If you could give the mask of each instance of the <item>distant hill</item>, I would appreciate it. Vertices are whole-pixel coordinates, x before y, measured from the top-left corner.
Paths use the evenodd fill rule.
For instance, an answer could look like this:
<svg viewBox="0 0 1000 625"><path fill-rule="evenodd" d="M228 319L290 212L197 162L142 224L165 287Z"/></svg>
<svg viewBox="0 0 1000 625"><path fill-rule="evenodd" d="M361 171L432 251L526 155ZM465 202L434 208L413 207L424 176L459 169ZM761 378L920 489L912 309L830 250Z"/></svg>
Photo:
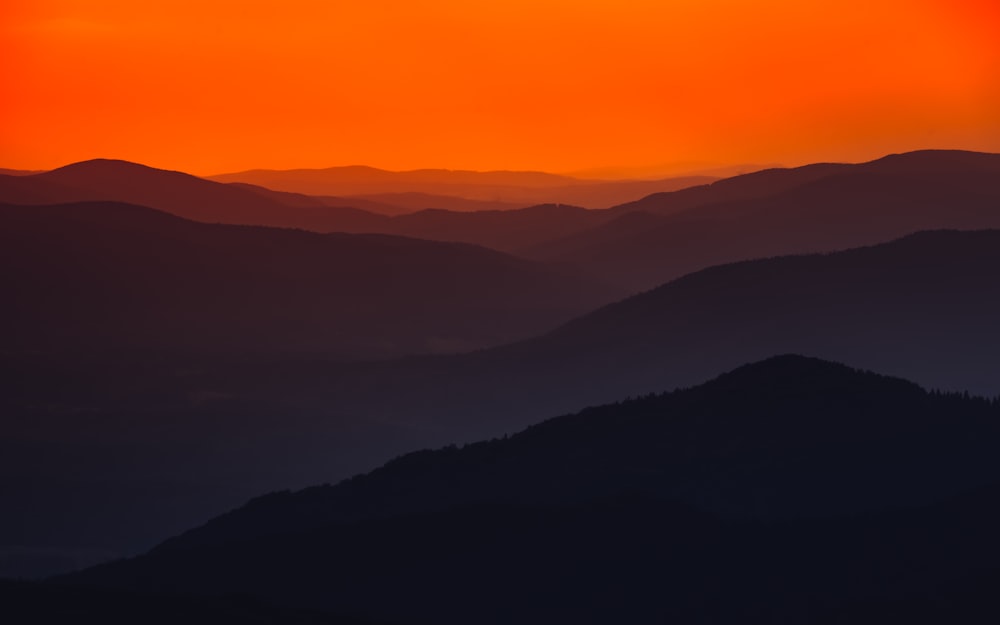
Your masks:
<svg viewBox="0 0 1000 625"><path fill-rule="evenodd" d="M64 581L155 592L242 593L290 607L329 609L377 618L433 623L805 623L821 621L839 613L867 614L865 606L901 596L917 597L1000 563L1000 461L993 452L1000 441L1000 403L965 396L930 394L909 383L813 359L785 356L746 366L694 388L599 407L544 422L511 437L404 456L371 473L338 484L261 497L138 558L102 566L68 577Z"/></svg>
<svg viewBox="0 0 1000 625"><path fill-rule="evenodd" d="M819 164L796 168L766 170L647 197L606 210L586 210L572 206L564 195L559 203L519 208L492 198L470 200L409 190L362 197L313 196L240 183L221 184L175 172L168 172L119 161L91 161L32 176L0 176L0 198L12 203L38 204L88 200L112 200L144 205L198 221L294 227L321 232L378 233L481 245L537 260L570 263L600 279L634 293L715 264L768 256L833 250L878 243L921 230L944 228L976 229L1000 227L1000 155L953 151L926 151L895 155L859 165ZM563 178L537 174L424 171L403 173L357 168L295 172L310 179L330 174L347 191L351 179L361 184L390 181L408 184L522 182L535 191L551 192ZM580 190L595 194L603 183L587 182ZM556 196L537 196L528 199L539 201ZM583 196L577 206L590 206Z"/></svg>
<svg viewBox="0 0 1000 625"><path fill-rule="evenodd" d="M389 216L404 215L427 209L435 209L459 212L514 210L528 207L528 204L522 204L473 200L451 196L433 195L422 193L389 193L364 196L339 197L333 196L315 196L283 191L277 191L256 185L239 182L235 182L228 185L251 191L289 206L315 208L327 206L332 207L351 207L379 215Z"/></svg>
<svg viewBox="0 0 1000 625"><path fill-rule="evenodd" d="M270 199L290 207L316 209L327 207L346 209L355 209L358 217L365 216L374 224L380 223L385 215L404 214L410 211L397 206L360 198L321 197L281 191L276 191L260 186L244 183L228 183L229 186L245 190ZM345 215L351 217L350 213L334 212L335 217L341 218Z"/></svg>
<svg viewBox="0 0 1000 625"><path fill-rule="evenodd" d="M5 326L19 329L3 341L4 350L135 352L152 349L192 353L294 353L344 357L381 357L423 352L459 351L521 338L546 329L615 296L612 292L568 272L468 245L435 243L381 235L316 234L300 231L196 223L137 206L104 202L42 207L0 206L0 275L9 299L0 316Z"/></svg>
<svg viewBox="0 0 1000 625"><path fill-rule="evenodd" d="M468 199L460 197L413 192L396 192L365 195L357 195L344 198L323 198L327 203L333 205L338 201L385 214L394 215L411 213L427 209L437 209L457 212L506 211L527 208L535 202L508 202ZM380 204L396 210L370 208L366 203Z"/></svg>
<svg viewBox="0 0 1000 625"><path fill-rule="evenodd" d="M604 183L585 180L578 196L549 194L569 178L527 172L456 172L433 170L400 173L360 168L292 171L293 178L324 180L328 174L339 186L340 196L316 195L276 190L242 182L224 184L120 161L90 161L32 176L0 176L0 201L24 204L109 200L140 204L198 221L291 227L323 232L378 233L481 245L536 260L575 264L587 273L634 293L712 265L767 256L834 250L883 242L920 230L946 228L975 229L1000 227L1000 155L953 151L923 151L891 156L860 165L818 164L790 169L770 169L704 184L688 180L682 189L661 194L656 181L627 181L634 191L644 186L638 200L606 210L584 210ZM510 203L487 194L479 199L459 198L459 186L519 182L535 194ZM394 192L347 197L364 185L388 183ZM413 190L412 186L446 184L455 184L436 195ZM270 172L279 178L288 172Z"/></svg>
<svg viewBox="0 0 1000 625"><path fill-rule="evenodd" d="M471 200L526 205L550 203L563 203L592 208L605 208L642 198L652 193L674 190L710 182L717 178L706 176L689 176L651 180L629 180L615 181L580 179L541 172L522 171L490 171L486 172L434 169L394 172L368 167L352 166L319 169L275 170L254 170L210 176L214 181L250 183L277 190L294 192L317 196L381 196L385 194L414 193L456 197ZM421 208L454 208L434 205Z"/></svg>
<svg viewBox="0 0 1000 625"><path fill-rule="evenodd" d="M575 263L593 273L638 291L712 265L758 257L834 250L882 242L921 230L945 228L976 229L1000 227L1000 155L950 151L926 151L895 155L856 165L817 164L793 169L766 170L672 193L658 194L612 209L620 216L559 240L546 241L522 252L529 257Z"/></svg>
<svg viewBox="0 0 1000 625"><path fill-rule="evenodd" d="M616 216L605 211L590 211L570 206L546 206L515 209L504 202L498 211L496 202L483 202L437 196L402 194L391 195L409 203L441 199L443 203L463 207L461 212L438 208L417 211L366 198L318 197L274 190L244 183L222 184L181 173L155 169L124 161L97 160L79 163L41 174L26 176L0 176L0 202L28 205L39 205L86 201L117 201L150 207L194 221L307 229L318 232L378 233L454 242L465 242L510 251L580 232ZM468 212L474 204L490 210Z"/></svg>
<svg viewBox="0 0 1000 625"><path fill-rule="evenodd" d="M142 205L192 220L210 223L222 223L301 228L317 231L339 231L341 223L357 224L360 217L376 224L381 216L353 208L340 208L300 195L275 193L270 191L216 183L183 173L156 169L125 161L99 159L77 163L41 174L24 176L0 176L0 201L12 204L39 205L87 201L111 201Z"/></svg>
<svg viewBox="0 0 1000 625"><path fill-rule="evenodd" d="M0 354L0 489L5 507L24 510L31 523L0 515L0 533L17 545L87 547L128 554L258 492L346 477L413 448L476 440L510 433L551 416L654 391L692 385L728 369L778 353L805 353L911 379L926 387L998 396L1000 361L1000 301L993 278L1000 273L1000 232L946 232L926 232L883 245L830 254L776 258L726 265L699 272L579 318L550 333L520 343L469 354L362 363L338 363L316 358L261 354L236 361L203 356L105 360L93 352L52 359L43 354ZM72 529L57 521L67 517L81 519Z"/></svg>

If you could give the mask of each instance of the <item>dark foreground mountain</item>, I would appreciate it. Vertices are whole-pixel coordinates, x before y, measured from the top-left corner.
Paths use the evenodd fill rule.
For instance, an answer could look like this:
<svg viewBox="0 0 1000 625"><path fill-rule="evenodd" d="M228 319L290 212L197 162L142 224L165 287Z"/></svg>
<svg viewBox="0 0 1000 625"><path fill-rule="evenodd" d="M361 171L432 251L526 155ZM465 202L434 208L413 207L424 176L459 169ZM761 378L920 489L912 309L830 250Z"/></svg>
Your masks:
<svg viewBox="0 0 1000 625"><path fill-rule="evenodd" d="M371 621L331 616L320 612L277 608L244 596L204 597L122 592L108 590L0 580L0 613L6 622L21 625L132 625L176 625L181 623L188 625L374 625Z"/></svg>
<svg viewBox="0 0 1000 625"><path fill-rule="evenodd" d="M501 436L551 416L644 393L694 384L722 371L778 353L805 353L911 379L926 387L1000 395L1000 290L1000 232L924 232L889 244L831 254L759 260L708 269L592 313L534 340L457 357L422 357L389 362L333 363L317 359L260 358L239 362L205 358L102 359L88 353L71 360L28 355L1 359L0 493L5 507L24 514L0 517L0 533L11 545L72 553L82 548L131 553L259 492L348 476L410 449ZM65 518L81 519L73 527L59 521Z"/></svg>
<svg viewBox="0 0 1000 625"><path fill-rule="evenodd" d="M657 194L612 210L619 217L556 241L551 240L520 251L532 258L573 262L597 275L635 289L645 289L708 266L752 258L826 251L879 243L922 230L949 228L972 229L1000 228L1000 155L953 151L924 151L890 156L858 165L819 164L798 168L761 171L671 193Z"/></svg>
<svg viewBox="0 0 1000 625"><path fill-rule="evenodd" d="M544 422L512 437L405 456L373 472L338 484L259 498L136 559L98 567L69 577L68 581L152 592L242 593L290 607L323 609L412 623L805 623L869 602L891 600L943 587L1000 564L1000 457L1000 405L996 401L927 392L907 382L799 356L783 356L741 368L695 388L608 405Z"/></svg>
<svg viewBox="0 0 1000 625"><path fill-rule="evenodd" d="M198 353L305 353L344 357L367 357L468 349L538 333L613 297L610 292L568 272L469 245L438 243L379 235L317 234L294 230L201 224L137 206L109 202L39 207L0 206L0 279L8 299L0 314L4 327L17 330L6 335L1 349L57 353L63 351L121 352L160 351Z"/></svg>

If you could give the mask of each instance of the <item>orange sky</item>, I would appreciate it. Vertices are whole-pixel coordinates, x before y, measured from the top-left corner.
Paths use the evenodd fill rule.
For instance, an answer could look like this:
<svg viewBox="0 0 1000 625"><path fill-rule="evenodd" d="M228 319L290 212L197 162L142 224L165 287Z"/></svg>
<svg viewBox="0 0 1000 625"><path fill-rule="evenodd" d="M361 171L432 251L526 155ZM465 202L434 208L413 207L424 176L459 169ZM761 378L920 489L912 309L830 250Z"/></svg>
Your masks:
<svg viewBox="0 0 1000 625"><path fill-rule="evenodd" d="M993 0L508 0L486 3L463 0L266 0L4 0L0 14L0 167L46 168L101 155L205 174L257 167L283 168L365 164L392 169L431 167L567 171L608 166L658 166L681 162L794 164L816 160L862 160L889 152L929 147L953 147L1000 152L1000 2Z"/></svg>

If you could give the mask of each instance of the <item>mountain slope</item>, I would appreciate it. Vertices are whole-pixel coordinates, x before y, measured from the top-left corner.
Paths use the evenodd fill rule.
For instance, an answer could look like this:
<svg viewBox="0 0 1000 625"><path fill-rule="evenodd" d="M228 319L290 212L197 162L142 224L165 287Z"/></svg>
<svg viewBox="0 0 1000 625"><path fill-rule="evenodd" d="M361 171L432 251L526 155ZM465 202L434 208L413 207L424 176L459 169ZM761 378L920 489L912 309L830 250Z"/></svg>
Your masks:
<svg viewBox="0 0 1000 625"><path fill-rule="evenodd" d="M513 345L460 356L424 357L382 362L350 363L262 354L244 362L206 356L108 359L92 352L53 360L44 354L2 354L0 374L0 496L8 508L24 511L24 516L0 517L0 533L19 546L131 553L261 491L313 483L350 475L407 450L503 435L554 415L649 392L694 384L719 372L781 352L810 354L908 378L930 388L1000 395L996 373L1000 368L1000 300L994 276L1000 275L1000 232L927 232L887 244L832 254L768 259L711 268L586 315L544 336ZM71 529L57 520L69 517L82 520ZM82 454L82 448L101 449L99 454Z"/></svg>
<svg viewBox="0 0 1000 625"><path fill-rule="evenodd" d="M292 230L200 224L136 206L107 202L43 207L1 207L0 276L10 299L1 314L5 325L19 330L4 340L4 350L128 352L155 349L195 353L305 353L361 357L466 349L530 335L588 309L612 294L566 272L469 245L436 243L378 235L317 234Z"/></svg>
<svg viewBox="0 0 1000 625"><path fill-rule="evenodd" d="M605 208L644 197L652 193L674 190L707 183L715 179L707 176L691 176L653 180L634 180L612 181L588 180L540 172L496 171L485 172L433 169L394 172L368 167L355 166L320 169L276 170L256 170L216 175L209 178L221 182L241 182L255 184L273 189L319 196L364 196L391 193L418 193L447 196L484 201L496 201L526 205L550 203L564 203L594 208Z"/></svg>
<svg viewBox="0 0 1000 625"><path fill-rule="evenodd" d="M613 218L614 214L567 206L536 206L522 209L496 210L495 203L479 202L480 206L494 207L489 210L465 212L446 210L404 210L365 198L321 197L278 191L243 183L224 184L176 172L160 170L124 161L96 160L78 163L45 173L25 176L0 176L0 203L39 205L86 201L113 201L142 205L199 222L256 225L304 229L320 232L379 233L443 241L460 241L510 251L538 244L545 240L571 235ZM441 199L450 206L469 201L438 196L411 196L403 194L407 202Z"/></svg>
<svg viewBox="0 0 1000 625"><path fill-rule="evenodd" d="M98 589L0 580L0 601L5 619L23 625L63 625L67 623L113 625L132 625L136 623L151 625L174 625L181 622L190 625L375 625L370 622L352 618L337 617L317 612L281 609L239 596L212 597L165 595L120 592Z"/></svg>
<svg viewBox="0 0 1000 625"><path fill-rule="evenodd" d="M341 222L355 223L363 211L353 208L342 209L302 196L285 195L214 182L179 172L161 170L125 161L98 159L72 164L52 171L26 176L0 176L0 201L13 204L36 205L89 201L113 201L147 206L188 219L203 222L294 227L320 231L337 231ZM379 215L364 213L373 224Z"/></svg>
<svg viewBox="0 0 1000 625"><path fill-rule="evenodd" d="M868 600L935 587L1000 560L1000 543L993 528L1000 517L1000 463L992 451L1000 440L1000 407L996 402L928 393L909 383L812 359L786 355L739 369L698 387L597 408L551 420L509 438L405 456L369 474L339 484L260 498L139 558L99 567L70 577L69 581L155 591L244 592L291 606L337 609L376 617L440 623L599 623L604 622L803 623Z"/></svg>
<svg viewBox="0 0 1000 625"><path fill-rule="evenodd" d="M1000 408L988 401L928 394L917 385L812 358L786 355L744 366L697 387L620 402L545 421L509 438L404 456L371 473L338 484L265 497L163 545L160 549L180 549L315 528L330 524L431 513L475 505L559 506L638 495L761 518L819 517L929 503L1000 478L1000 461L992 452L1000 442Z"/></svg>
<svg viewBox="0 0 1000 625"><path fill-rule="evenodd" d="M770 170L724 180L709 185L651 197L613 209L620 217L558 241L545 242L525 252L528 257L573 262L602 277L640 290L712 265L758 257L834 250L878 243L921 230L945 228L975 229L1000 227L1000 155L941 151L929 151L895 155L859 165L814 165L788 170Z"/></svg>

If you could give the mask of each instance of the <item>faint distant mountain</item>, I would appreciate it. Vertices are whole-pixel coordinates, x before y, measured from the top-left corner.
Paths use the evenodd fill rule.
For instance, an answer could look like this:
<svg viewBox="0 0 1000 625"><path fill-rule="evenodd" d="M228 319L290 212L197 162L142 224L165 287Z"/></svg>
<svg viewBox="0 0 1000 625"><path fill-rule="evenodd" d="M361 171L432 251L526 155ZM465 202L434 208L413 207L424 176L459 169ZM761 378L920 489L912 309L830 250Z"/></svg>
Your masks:
<svg viewBox="0 0 1000 625"><path fill-rule="evenodd" d="M64 580L147 592L242 593L279 605L322 609L416 623L758 623L791 624L826 620L830 615L901 596L917 597L1000 562L1000 461L994 451L1000 442L1000 403L966 396L931 394L910 383L799 356L783 356L740 368L694 388L602 406L544 422L512 437L405 455L375 471L337 484L263 496L138 558L93 568Z"/></svg>
<svg viewBox="0 0 1000 625"><path fill-rule="evenodd" d="M613 209L622 216L558 241L546 241L523 253L532 258L573 262L603 277L638 291L708 266L750 258L831 250L881 242L920 230L944 228L1000 228L1000 155L950 151L925 151L892 156L859 165L821 164L792 169L762 171L672 193L659 194Z"/></svg>
<svg viewBox="0 0 1000 625"><path fill-rule="evenodd" d="M367 195L359 195L342 198L343 202L377 212L393 215L411 213L427 209L437 209L459 212L495 211L505 211L526 208L535 203L523 202L518 203L469 199L455 196L435 195L425 193L409 192L398 192ZM396 208L394 212L366 207L365 202L370 202ZM337 200L333 198L324 198L326 202L332 204Z"/></svg>
<svg viewBox="0 0 1000 625"><path fill-rule="evenodd" d="M927 387L999 395L1000 299L994 280L1000 273L1000 232L926 232L887 244L831 254L768 259L710 268L591 313L536 339L470 354L363 363L334 363L314 358L262 354L236 362L204 356L103 359L93 352L53 360L44 354L0 354L0 379L0 506L24 511L24 517L0 515L0 534L16 545L89 547L128 553L232 505L255 492L345 477L407 450L511 433L549 416L658 390L694 384L725 370L778 353L806 353L912 379ZM480 279L482 289L497 290L496 280ZM68 517L81 520L74 529L59 521ZM41 252L29 256L38 264L46 261ZM275 306L289 298L274 296Z"/></svg>
<svg viewBox="0 0 1000 625"><path fill-rule="evenodd" d="M439 209L414 211L364 198L321 197L274 190L244 183L219 183L176 172L160 170L122 161L97 160L80 163L42 174L22 177L0 176L0 201L16 204L34 205L87 201L117 201L147 206L189 219L211 223L243 224L305 229L320 232L377 233L423 238L440 241L461 241L508 251L537 245L546 240L572 235L616 216L606 211L590 211L566 205L513 209L503 203L504 210L486 210L466 213ZM464 208L494 206L495 202L480 202L436 196L398 194L409 202L438 199L445 203L464 204Z"/></svg>
<svg viewBox="0 0 1000 625"><path fill-rule="evenodd" d="M435 169L394 172L361 166L320 169L274 170L256 170L211 176L210 179L222 182L241 182L254 184L277 190L320 196L365 196L404 193L417 193L520 205L563 203L592 208L604 208L641 198L652 193L679 189L712 181L713 177L697 176L669 178L660 180L618 181L587 180L539 172L499 171L484 172ZM426 206L422 208L447 208L442 206Z"/></svg>
<svg viewBox="0 0 1000 625"><path fill-rule="evenodd" d="M321 197L289 192L276 191L263 187L246 183L228 183L228 185L255 193L290 207L317 209L325 207L346 208L356 209L358 213L368 213L375 214L369 216L373 223L380 223L375 217L410 212L397 206L359 198ZM334 214L340 217L340 212Z"/></svg>
<svg viewBox="0 0 1000 625"><path fill-rule="evenodd" d="M612 293L568 272L464 244L445 244L378 235L317 234L292 230L201 224L137 206L104 202L42 207L0 206L0 270L9 300L0 315L6 327L19 328L2 342L5 350L92 350L113 352L155 349L196 353L304 353L359 357L462 350L506 341L539 332L612 297Z"/></svg>
<svg viewBox="0 0 1000 625"><path fill-rule="evenodd" d="M147 206L185 218L204 222L294 227L320 231L338 231L342 223L377 223L380 216L366 213L356 208L334 208L325 202L302 196L216 183L183 173L156 169L125 161L99 159L78 163L36 175L13 177L0 175L0 201L12 204L36 205L88 201L116 201Z"/></svg>
<svg viewBox="0 0 1000 625"><path fill-rule="evenodd" d="M595 168L566 172L565 175L577 178L611 180L621 179L638 180L651 180L682 176L707 176L717 178L726 178L768 169L781 168L780 164L775 163L767 164L745 164L725 165L707 162L682 162L657 166L627 167L609 167Z"/></svg>
<svg viewBox="0 0 1000 625"><path fill-rule="evenodd" d="M20 170L14 169L0 168L0 175L15 176L22 176L38 174L43 172L40 170Z"/></svg>
<svg viewBox="0 0 1000 625"><path fill-rule="evenodd" d="M389 193L364 196L339 197L333 196L314 196L282 191L276 191L256 185L245 183L227 183L274 199L282 203L294 206L311 207L330 206L339 207L348 206L379 214L392 216L412 213L427 209L436 209L460 212L513 210L529 207L523 204L474 200L451 196L432 195L423 193Z"/></svg>

